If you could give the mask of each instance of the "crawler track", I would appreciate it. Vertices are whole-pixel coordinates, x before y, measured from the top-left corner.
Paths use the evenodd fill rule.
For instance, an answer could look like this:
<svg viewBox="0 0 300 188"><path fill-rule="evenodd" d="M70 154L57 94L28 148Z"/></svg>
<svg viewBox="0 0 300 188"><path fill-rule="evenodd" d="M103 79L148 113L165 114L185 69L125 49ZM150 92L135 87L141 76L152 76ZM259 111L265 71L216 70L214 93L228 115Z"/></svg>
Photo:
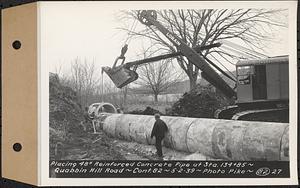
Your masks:
<svg viewBox="0 0 300 188"><path fill-rule="evenodd" d="M250 110L240 108L236 105L232 105L234 106L230 106L217 110L215 114L215 118L220 119L227 119L238 120L253 121L274 122L280 122L285 123L289 122L289 108L285 107L279 108L259 109L248 109Z"/></svg>
<svg viewBox="0 0 300 188"><path fill-rule="evenodd" d="M240 120L255 121L274 122L288 122L289 109L287 108L276 108L274 109L253 110L249 110L240 112L233 115L232 119L235 120Z"/></svg>

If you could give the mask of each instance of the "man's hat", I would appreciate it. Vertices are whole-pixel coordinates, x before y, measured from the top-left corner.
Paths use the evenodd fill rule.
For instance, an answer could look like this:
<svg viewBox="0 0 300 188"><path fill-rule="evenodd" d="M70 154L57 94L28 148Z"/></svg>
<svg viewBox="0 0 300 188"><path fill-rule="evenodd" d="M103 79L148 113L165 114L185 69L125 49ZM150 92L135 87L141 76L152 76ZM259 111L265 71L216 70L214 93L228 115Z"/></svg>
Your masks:
<svg viewBox="0 0 300 188"><path fill-rule="evenodd" d="M155 113L157 114L154 114L155 119L156 118L160 118L160 114L159 113Z"/></svg>

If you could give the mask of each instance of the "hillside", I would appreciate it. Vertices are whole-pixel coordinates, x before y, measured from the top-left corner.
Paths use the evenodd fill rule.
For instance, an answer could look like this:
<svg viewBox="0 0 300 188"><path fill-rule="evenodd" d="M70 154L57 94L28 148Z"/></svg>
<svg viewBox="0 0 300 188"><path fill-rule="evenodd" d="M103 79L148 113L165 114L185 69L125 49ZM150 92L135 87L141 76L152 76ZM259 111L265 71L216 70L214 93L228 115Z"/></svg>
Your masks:
<svg viewBox="0 0 300 188"><path fill-rule="evenodd" d="M105 133L101 132L93 135L91 122L84 122L84 113L81 109L79 104L77 101L76 93L70 88L60 84L58 76L54 74L50 73L49 82L49 123L50 141L49 139L50 147L50 159L62 160L73 159L91 159L99 160L124 159L117 149L114 149L113 139L108 137Z"/></svg>

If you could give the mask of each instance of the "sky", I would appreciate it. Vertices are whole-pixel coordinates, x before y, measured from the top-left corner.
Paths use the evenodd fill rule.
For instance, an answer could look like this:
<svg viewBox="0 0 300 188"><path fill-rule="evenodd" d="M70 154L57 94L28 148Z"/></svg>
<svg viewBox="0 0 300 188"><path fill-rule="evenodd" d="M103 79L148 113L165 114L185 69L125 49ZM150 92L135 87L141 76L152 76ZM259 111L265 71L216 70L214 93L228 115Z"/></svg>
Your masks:
<svg viewBox="0 0 300 188"><path fill-rule="evenodd" d="M42 3L40 12L41 16L41 36L42 60L49 65L49 71L54 72L61 67L61 72L70 73L70 64L75 58L86 59L90 62L94 61L97 69L100 71L102 66L112 66L115 59L120 53L121 48L124 44L127 37L127 33L117 28L124 27L127 23L118 19L120 13L120 9L129 7L113 4L110 6L103 6L105 2L82 3L74 2L66 2L62 3L54 2ZM283 28L278 31L274 32L274 43L268 45L265 54L272 56L288 54L288 42L287 40L288 28ZM138 55L143 45L147 47L147 43L137 39L129 41L129 48L126 55L128 61L139 59ZM136 27L146 27L138 22ZM234 70L234 67L229 68Z"/></svg>

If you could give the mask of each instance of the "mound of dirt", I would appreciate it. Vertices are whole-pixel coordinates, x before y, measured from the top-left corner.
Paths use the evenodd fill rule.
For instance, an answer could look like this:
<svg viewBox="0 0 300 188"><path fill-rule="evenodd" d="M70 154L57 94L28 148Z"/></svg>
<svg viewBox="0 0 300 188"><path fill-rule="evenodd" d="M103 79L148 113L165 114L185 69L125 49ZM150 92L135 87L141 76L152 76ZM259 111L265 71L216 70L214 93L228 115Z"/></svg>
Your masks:
<svg viewBox="0 0 300 188"><path fill-rule="evenodd" d="M91 122L85 121L84 116L84 112L77 100L76 92L75 92L69 87L62 85L59 80L59 77L55 74L50 73L49 82L49 126L50 138L50 159L71 159L75 160L86 159L104 160L113 159L123 159L119 152L113 149L113 139L108 137L105 133L100 132L97 134L92 134L93 130Z"/></svg>
<svg viewBox="0 0 300 188"><path fill-rule="evenodd" d="M147 115L153 115L157 113L162 114L161 112L155 109L148 106L145 110L136 110L128 112L130 114Z"/></svg>
<svg viewBox="0 0 300 188"><path fill-rule="evenodd" d="M58 76L54 74L50 74L49 83L49 115L50 123L50 127L56 130L63 131L80 134L83 128L80 124L84 119L83 115L83 111L82 111L80 106L77 102L76 94L71 88L64 86L60 84Z"/></svg>
<svg viewBox="0 0 300 188"><path fill-rule="evenodd" d="M195 89L188 93L184 93L182 97L172 106L168 113L168 115L177 116L189 117L202 118L213 118L214 116L214 112L218 109L224 106L226 106L232 103L232 101L227 100L225 96L223 94L219 93L211 86L205 86L197 85Z"/></svg>

